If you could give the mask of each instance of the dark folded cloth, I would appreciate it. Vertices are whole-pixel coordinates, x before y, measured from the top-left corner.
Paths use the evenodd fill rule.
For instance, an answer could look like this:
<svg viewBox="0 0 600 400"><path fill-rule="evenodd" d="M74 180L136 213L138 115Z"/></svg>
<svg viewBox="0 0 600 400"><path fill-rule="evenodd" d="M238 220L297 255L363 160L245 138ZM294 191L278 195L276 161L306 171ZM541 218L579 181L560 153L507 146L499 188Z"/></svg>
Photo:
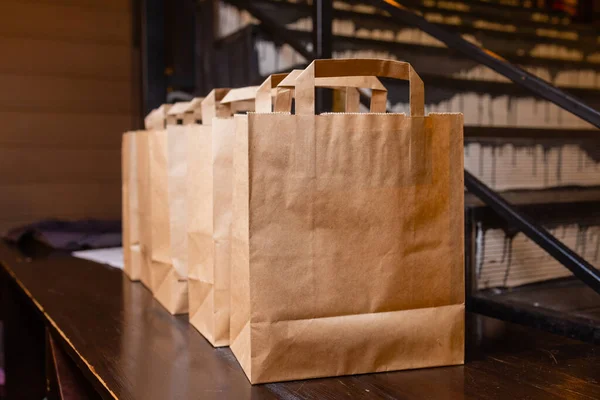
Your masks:
<svg viewBox="0 0 600 400"><path fill-rule="evenodd" d="M50 247L56 249L72 251L86 249L116 247L121 245L121 221L109 220L91 220L75 221L53 220L46 220L24 226L12 229L3 236L7 240L16 243L32 238Z"/></svg>

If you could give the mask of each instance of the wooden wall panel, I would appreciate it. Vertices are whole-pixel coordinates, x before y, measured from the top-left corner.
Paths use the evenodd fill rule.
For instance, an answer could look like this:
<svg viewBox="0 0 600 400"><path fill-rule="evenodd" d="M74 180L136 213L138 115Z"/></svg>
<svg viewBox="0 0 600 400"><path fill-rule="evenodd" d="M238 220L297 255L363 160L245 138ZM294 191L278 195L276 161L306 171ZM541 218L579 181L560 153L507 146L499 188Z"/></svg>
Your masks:
<svg viewBox="0 0 600 400"><path fill-rule="evenodd" d="M70 112L93 113L130 113L132 109L132 94L131 83L126 81L112 81L66 77L44 76L0 75L0 110L40 112Z"/></svg>
<svg viewBox="0 0 600 400"><path fill-rule="evenodd" d="M19 222L24 220L31 221L52 218L119 218L120 214L120 190L121 182L109 183L77 183L69 184L59 183L43 184L3 185L1 190L3 194L0 198L0 209L5 210L13 210L12 214L3 213L0 217L0 221L3 221L4 230L17 224L11 225L11 221Z"/></svg>
<svg viewBox="0 0 600 400"><path fill-rule="evenodd" d="M131 10L131 2L128 0L11 0L14 1L18 1L22 3L41 4L55 4L66 6L75 6L81 8L93 9L103 11L111 10L112 11L119 11L125 13L129 13Z"/></svg>
<svg viewBox="0 0 600 400"><path fill-rule="evenodd" d="M132 117L127 114L62 113L17 111L0 111L0 120L3 128L0 134L0 148L13 147L58 148L96 149L119 148L121 141L121 133L127 131L132 124Z"/></svg>
<svg viewBox="0 0 600 400"><path fill-rule="evenodd" d="M112 182L120 180L120 159L121 155L119 149L102 149L96 150L92 149L30 148L0 148L0 176L4 177L3 184L10 185L19 184L80 183L78 184Z"/></svg>
<svg viewBox="0 0 600 400"><path fill-rule="evenodd" d="M119 219L121 210L120 153L121 135L137 124L140 96L133 88L140 85L133 80L140 78L133 72L131 14L130 0L0 0L0 48L3 52L0 73L0 154L0 232L22 224L49 218L83 219L88 218Z"/></svg>
<svg viewBox="0 0 600 400"><path fill-rule="evenodd" d="M0 5L0 36L9 37L38 38L48 38L65 40L73 42L131 44L132 33L130 15L126 12L100 8L96 9L84 8L73 5L65 5L41 2L24 2L17 0L1 0Z"/></svg>
<svg viewBox="0 0 600 400"><path fill-rule="evenodd" d="M8 196L0 196L0 207L21 210L12 214L16 217L23 217L32 215L39 218L67 215L71 215L75 213L84 213L106 215L118 215L120 206L120 195L118 187L122 184L118 182L100 183L94 182L82 184L78 183L69 184L61 183L42 184L4 185L3 190ZM98 207L99 203L107 207Z"/></svg>
<svg viewBox="0 0 600 400"><path fill-rule="evenodd" d="M0 49L2 49L2 63L0 63L0 74L12 74L50 76L59 76L77 78L101 78L110 81L122 81L129 82L131 78L131 49L128 45L98 44L91 45L86 43L70 42L50 39L36 38L0 37Z"/></svg>

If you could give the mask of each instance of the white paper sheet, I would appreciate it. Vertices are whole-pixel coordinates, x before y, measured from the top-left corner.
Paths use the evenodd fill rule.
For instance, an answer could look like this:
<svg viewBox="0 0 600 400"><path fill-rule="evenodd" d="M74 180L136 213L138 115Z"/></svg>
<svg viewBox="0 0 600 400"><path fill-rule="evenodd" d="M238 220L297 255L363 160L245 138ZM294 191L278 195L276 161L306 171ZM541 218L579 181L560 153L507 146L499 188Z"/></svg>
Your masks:
<svg viewBox="0 0 600 400"><path fill-rule="evenodd" d="M106 264L119 269L123 269L123 251L121 246L116 248L96 249L72 252L72 256L79 258L85 259L100 263Z"/></svg>

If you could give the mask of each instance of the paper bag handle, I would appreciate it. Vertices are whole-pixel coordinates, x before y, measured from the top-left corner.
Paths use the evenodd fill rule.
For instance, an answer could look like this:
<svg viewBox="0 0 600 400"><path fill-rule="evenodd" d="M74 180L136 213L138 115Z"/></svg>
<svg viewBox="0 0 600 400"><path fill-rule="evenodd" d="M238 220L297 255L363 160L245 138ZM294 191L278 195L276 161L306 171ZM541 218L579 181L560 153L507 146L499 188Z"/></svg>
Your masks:
<svg viewBox="0 0 600 400"><path fill-rule="evenodd" d="M345 76L343 77L336 77L316 78L314 82L314 86L319 87L325 87L335 89L343 89L345 93L346 105L345 112L358 112L360 104L360 96L358 88L367 88L372 89L372 95L370 107L370 112L379 113L385 113L387 104L387 90L383 84L374 76ZM297 84L296 80L303 70L294 70L277 86L279 88L275 111L282 112L290 112L291 108L291 99L290 94L280 89L294 89Z"/></svg>
<svg viewBox="0 0 600 400"><path fill-rule="evenodd" d="M164 104L159 107L153 110L145 117L144 124L146 130L160 130L165 128L167 114L172 105L169 104Z"/></svg>
<svg viewBox="0 0 600 400"><path fill-rule="evenodd" d="M289 74L287 73L283 73L281 74L273 74L268 77L259 87L256 94L255 112L260 113L270 113L272 109L273 105L273 100L272 90L276 88Z"/></svg>
<svg viewBox="0 0 600 400"><path fill-rule="evenodd" d="M213 117L227 117L231 115L231 110L229 105L221 105L220 103L222 99L226 96L230 89L225 89L222 88L218 89L213 89L204 99L201 104L201 109L203 125L211 125Z"/></svg>
<svg viewBox="0 0 600 400"><path fill-rule="evenodd" d="M221 104L233 105L233 103L242 102L254 101L255 105L255 112L271 112L272 104L272 89L277 87L277 85L289 75L286 72L281 74L272 74L259 86L254 86L235 89L231 89L221 101Z"/></svg>
<svg viewBox="0 0 600 400"><path fill-rule="evenodd" d="M415 117L424 117L424 89L422 80L409 63L391 60L367 59L329 59L325 60L314 60L298 77L296 81L296 115L315 115L315 86L316 78L341 77L374 76L386 78L391 78L409 81L410 95L410 116Z"/></svg>
<svg viewBox="0 0 600 400"><path fill-rule="evenodd" d="M175 125L179 123L186 125L197 122L199 120L201 120L201 114L200 110L201 102L204 98L195 98L190 101L186 102L178 102L174 103L167 113L166 124L169 125Z"/></svg>
<svg viewBox="0 0 600 400"><path fill-rule="evenodd" d="M221 102L223 104L227 104L239 101L244 101L255 100L255 112L264 113L270 113L273 105L272 97L273 98L272 90L289 75L286 73L282 73L280 74L273 74L266 78L264 82L259 86L250 87L238 89L232 89Z"/></svg>
<svg viewBox="0 0 600 400"><path fill-rule="evenodd" d="M231 89L227 94L221 101L221 104L230 104L240 102L245 102L255 100L259 86L250 86L246 87L239 88Z"/></svg>

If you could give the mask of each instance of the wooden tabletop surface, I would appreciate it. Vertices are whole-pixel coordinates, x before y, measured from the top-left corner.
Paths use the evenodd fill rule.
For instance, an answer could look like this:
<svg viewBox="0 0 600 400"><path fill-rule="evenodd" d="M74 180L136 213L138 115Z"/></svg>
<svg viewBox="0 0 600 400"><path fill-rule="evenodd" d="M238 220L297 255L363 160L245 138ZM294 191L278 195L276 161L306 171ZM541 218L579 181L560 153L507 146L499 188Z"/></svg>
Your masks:
<svg viewBox="0 0 600 400"><path fill-rule="evenodd" d="M466 355L467 359L465 366L352 376L251 386L229 348L215 349L188 324L185 316L170 316L140 283L132 283L117 269L63 255L33 260L27 259L5 245L0 243L0 260L4 268L44 316L55 338L104 398L141 399L375 399L600 399L600 347L474 314L467 315Z"/></svg>

